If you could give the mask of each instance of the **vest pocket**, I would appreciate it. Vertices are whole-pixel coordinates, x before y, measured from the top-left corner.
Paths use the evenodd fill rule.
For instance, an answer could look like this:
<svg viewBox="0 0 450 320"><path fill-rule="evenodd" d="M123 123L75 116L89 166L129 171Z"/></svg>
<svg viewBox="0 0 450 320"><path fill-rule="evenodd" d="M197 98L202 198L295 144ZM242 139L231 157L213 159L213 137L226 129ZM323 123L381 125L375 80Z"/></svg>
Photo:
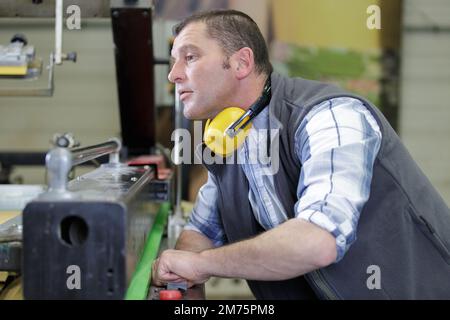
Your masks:
<svg viewBox="0 0 450 320"><path fill-rule="evenodd" d="M422 215L418 214L411 206L407 206L407 211L412 218L416 225L433 244L445 261L446 263L450 265L450 250L448 249L438 233L431 223Z"/></svg>

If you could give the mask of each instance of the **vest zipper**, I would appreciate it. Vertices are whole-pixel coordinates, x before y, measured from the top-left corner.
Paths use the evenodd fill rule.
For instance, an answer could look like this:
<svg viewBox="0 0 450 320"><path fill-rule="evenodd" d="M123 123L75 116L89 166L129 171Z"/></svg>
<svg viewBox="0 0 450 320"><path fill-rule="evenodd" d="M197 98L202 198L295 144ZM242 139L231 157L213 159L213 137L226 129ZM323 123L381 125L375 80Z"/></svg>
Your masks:
<svg viewBox="0 0 450 320"><path fill-rule="evenodd" d="M323 298L327 300L341 300L338 296L330 286L327 282L320 270L315 270L305 275L306 278L315 288L322 297Z"/></svg>

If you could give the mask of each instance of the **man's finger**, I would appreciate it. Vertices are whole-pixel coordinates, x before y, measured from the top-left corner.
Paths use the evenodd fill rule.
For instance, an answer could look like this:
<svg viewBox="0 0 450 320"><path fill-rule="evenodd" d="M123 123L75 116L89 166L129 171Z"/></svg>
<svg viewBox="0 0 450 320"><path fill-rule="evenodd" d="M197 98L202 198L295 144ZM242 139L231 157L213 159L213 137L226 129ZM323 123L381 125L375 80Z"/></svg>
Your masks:
<svg viewBox="0 0 450 320"><path fill-rule="evenodd" d="M158 271L159 259L160 258L158 258L153 261L151 269L152 283L156 286L162 286L164 285L162 281L159 279L157 269Z"/></svg>

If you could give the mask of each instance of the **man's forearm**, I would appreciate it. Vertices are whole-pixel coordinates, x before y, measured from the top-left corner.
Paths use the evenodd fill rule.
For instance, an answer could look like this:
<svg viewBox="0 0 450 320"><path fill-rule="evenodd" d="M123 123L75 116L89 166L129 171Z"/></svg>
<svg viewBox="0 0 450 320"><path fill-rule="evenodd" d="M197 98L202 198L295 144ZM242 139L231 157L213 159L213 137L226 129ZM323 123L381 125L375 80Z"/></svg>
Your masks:
<svg viewBox="0 0 450 320"><path fill-rule="evenodd" d="M245 278L251 280L282 280L295 277L330 264L336 260L336 247L335 238L325 230L300 219L291 219L281 225L254 238L222 247L201 252L197 267L200 272L211 276Z"/></svg>
<svg viewBox="0 0 450 320"><path fill-rule="evenodd" d="M213 248L214 246L210 239L199 233L195 231L189 230L185 230L181 232L181 233L176 244L175 249L196 252L200 252L209 249Z"/></svg>

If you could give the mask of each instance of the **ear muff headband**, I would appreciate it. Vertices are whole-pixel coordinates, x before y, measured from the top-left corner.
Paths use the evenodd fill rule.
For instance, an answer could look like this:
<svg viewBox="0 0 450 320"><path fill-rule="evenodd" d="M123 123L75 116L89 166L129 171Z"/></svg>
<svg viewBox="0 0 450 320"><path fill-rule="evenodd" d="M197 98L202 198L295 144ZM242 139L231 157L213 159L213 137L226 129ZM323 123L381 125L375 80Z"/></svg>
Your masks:
<svg viewBox="0 0 450 320"><path fill-rule="evenodd" d="M205 126L204 135L204 143L215 153L225 157L233 153L244 141L251 127L251 121L269 104L271 97L271 86L270 77L269 77L264 87L262 94L254 104L246 111L240 108L234 107L226 108L222 111L213 119L208 119Z"/></svg>

